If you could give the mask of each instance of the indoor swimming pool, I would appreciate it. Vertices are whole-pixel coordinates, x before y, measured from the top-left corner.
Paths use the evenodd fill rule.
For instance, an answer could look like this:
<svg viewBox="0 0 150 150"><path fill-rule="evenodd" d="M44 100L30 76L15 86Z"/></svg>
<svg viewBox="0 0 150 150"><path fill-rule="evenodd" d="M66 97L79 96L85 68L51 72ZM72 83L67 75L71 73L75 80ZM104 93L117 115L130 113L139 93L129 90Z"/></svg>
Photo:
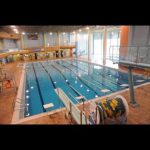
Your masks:
<svg viewBox="0 0 150 150"><path fill-rule="evenodd" d="M25 68L26 74L25 97L26 108L25 111L25 117L31 116L45 112L47 112L61 108L65 107L62 102L57 93L57 88L61 88L75 105L83 101L79 98L83 96L85 101L88 101L92 99L110 94L128 88L128 74L117 70L87 62L73 59L69 60L54 60L48 61L32 62L26 63ZM133 78L135 87L136 86L150 81L150 79L145 78L140 75L134 75Z"/></svg>

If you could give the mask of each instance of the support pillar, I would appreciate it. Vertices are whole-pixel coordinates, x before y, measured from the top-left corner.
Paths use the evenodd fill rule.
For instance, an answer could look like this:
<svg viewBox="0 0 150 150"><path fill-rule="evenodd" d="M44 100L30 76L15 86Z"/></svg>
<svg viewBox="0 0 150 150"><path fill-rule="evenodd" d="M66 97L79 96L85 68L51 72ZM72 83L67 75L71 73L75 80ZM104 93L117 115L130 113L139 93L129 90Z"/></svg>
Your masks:
<svg viewBox="0 0 150 150"><path fill-rule="evenodd" d="M107 29L105 25L103 35L103 65L106 65L106 57L107 43Z"/></svg>
<svg viewBox="0 0 150 150"><path fill-rule="evenodd" d="M132 70L133 68L129 66L128 69L129 77L128 75L129 82L130 96L130 105L133 107L137 107L138 105L135 99L134 92L134 85L133 81Z"/></svg>
<svg viewBox="0 0 150 150"><path fill-rule="evenodd" d="M22 33L21 36L21 49L24 49L24 41Z"/></svg>
<svg viewBox="0 0 150 150"><path fill-rule="evenodd" d="M43 35L44 47L45 49L46 45L46 36L44 31Z"/></svg>
<svg viewBox="0 0 150 150"><path fill-rule="evenodd" d="M88 61L90 61L91 60L90 55L90 31L88 31L88 37L87 42L88 40Z"/></svg>
<svg viewBox="0 0 150 150"><path fill-rule="evenodd" d="M60 34L61 33L57 32L57 45L60 46Z"/></svg>

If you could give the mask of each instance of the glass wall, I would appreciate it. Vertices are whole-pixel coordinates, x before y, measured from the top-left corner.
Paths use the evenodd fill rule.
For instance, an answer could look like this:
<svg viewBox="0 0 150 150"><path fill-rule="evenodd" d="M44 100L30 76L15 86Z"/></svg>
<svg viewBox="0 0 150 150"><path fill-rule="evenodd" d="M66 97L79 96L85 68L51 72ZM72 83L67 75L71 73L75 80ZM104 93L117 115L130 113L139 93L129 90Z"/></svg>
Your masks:
<svg viewBox="0 0 150 150"><path fill-rule="evenodd" d="M80 56L88 56L88 34L86 33L78 33L77 36L77 42L78 40L77 45L77 55Z"/></svg>
<svg viewBox="0 0 150 150"><path fill-rule="evenodd" d="M107 46L106 55L106 59L112 59L112 55L118 56L117 55L119 56L119 48L116 47L120 46L120 30L119 29L117 30L113 30L107 31ZM113 48L113 52L112 53L112 48L111 47L113 46L117 48Z"/></svg>
<svg viewBox="0 0 150 150"><path fill-rule="evenodd" d="M46 33L46 45L47 47L52 46L53 46L57 45L57 33Z"/></svg>
<svg viewBox="0 0 150 150"><path fill-rule="evenodd" d="M60 33L60 44L61 46L66 45L70 45L70 33Z"/></svg>
<svg viewBox="0 0 150 150"><path fill-rule="evenodd" d="M96 62L104 60L103 59L103 33L101 32L93 32L93 54L92 59Z"/></svg>

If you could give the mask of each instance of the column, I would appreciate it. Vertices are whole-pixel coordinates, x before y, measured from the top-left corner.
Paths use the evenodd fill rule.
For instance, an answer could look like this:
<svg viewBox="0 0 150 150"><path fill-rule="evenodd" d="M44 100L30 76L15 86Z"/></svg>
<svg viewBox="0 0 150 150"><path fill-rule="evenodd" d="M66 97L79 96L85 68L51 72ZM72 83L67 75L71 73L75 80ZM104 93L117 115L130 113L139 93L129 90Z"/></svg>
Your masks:
<svg viewBox="0 0 150 150"><path fill-rule="evenodd" d="M60 34L61 33L57 32L57 45L60 46Z"/></svg>
<svg viewBox="0 0 150 150"><path fill-rule="evenodd" d="M105 25L103 33L103 65L107 64L106 63L106 57L107 43L107 29Z"/></svg>
<svg viewBox="0 0 150 150"><path fill-rule="evenodd" d="M46 46L46 34L47 33L43 32L43 38L44 44L43 42L44 45L44 49Z"/></svg>
<svg viewBox="0 0 150 150"><path fill-rule="evenodd" d="M22 33L21 36L21 49L24 49L24 41Z"/></svg>
<svg viewBox="0 0 150 150"><path fill-rule="evenodd" d="M90 52L90 31L88 31L88 40L87 38L88 44L88 61L91 61L90 54L91 50Z"/></svg>

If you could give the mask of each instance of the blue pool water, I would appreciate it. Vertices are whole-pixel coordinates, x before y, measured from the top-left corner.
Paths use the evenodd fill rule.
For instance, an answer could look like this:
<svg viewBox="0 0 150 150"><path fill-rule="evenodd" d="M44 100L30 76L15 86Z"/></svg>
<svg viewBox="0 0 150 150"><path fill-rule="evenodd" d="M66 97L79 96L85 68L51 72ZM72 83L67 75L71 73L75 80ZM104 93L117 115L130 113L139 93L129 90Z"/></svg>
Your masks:
<svg viewBox="0 0 150 150"><path fill-rule="evenodd" d="M96 97L99 97L110 94L114 92L122 90L128 88L128 76L127 74L114 69L110 69L110 68L89 63L75 60L58 60L56 61L48 61L29 63L26 64L26 100L26 104L29 104L25 112L25 117L45 112L50 111L64 107L63 103L59 97L56 92L56 88L61 88L72 101L75 104L79 102L76 97L84 96L86 101L87 101ZM134 81L134 85L138 85L150 81L150 80L142 78L142 76L134 75L133 79ZM45 109L43 105L53 103L53 107Z"/></svg>

